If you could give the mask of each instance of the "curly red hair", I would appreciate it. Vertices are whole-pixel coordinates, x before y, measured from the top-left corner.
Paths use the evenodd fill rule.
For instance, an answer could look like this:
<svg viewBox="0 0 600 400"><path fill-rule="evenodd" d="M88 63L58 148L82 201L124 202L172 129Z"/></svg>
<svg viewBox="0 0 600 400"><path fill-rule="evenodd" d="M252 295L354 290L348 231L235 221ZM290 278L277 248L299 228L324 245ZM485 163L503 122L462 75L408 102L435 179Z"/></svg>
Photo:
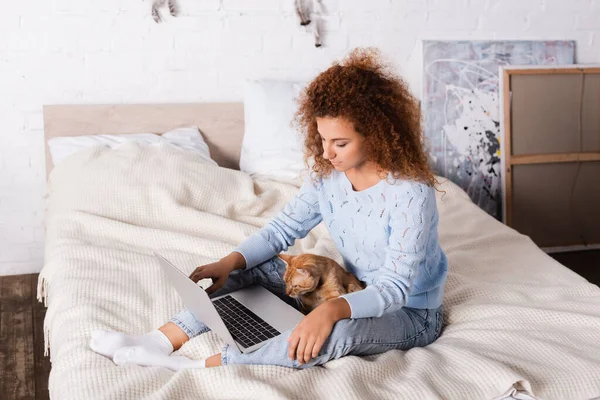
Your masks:
<svg viewBox="0 0 600 400"><path fill-rule="evenodd" d="M355 130L364 137L364 149L367 159L377 164L381 175L391 173L393 177L414 180L433 186L437 182L429 166L421 132L421 117L419 103L409 90L407 84L381 61L378 50L370 48L364 49L359 48L352 51L344 61L337 62L316 77L302 92L298 100L299 106L294 119L297 126L305 135L305 160L308 166L309 159L314 158L312 169L318 177L328 176L334 167L323 156L322 140L317 129L316 119L325 117L336 118L341 117L352 123Z"/></svg>

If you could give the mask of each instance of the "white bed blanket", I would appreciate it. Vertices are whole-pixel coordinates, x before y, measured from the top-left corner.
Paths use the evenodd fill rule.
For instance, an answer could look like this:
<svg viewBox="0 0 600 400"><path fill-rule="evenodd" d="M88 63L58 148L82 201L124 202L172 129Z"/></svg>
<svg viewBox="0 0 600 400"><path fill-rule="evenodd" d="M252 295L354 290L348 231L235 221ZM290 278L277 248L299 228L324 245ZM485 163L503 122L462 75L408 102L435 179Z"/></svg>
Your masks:
<svg viewBox="0 0 600 400"><path fill-rule="evenodd" d="M515 383L540 399L587 399L600 395L600 289L551 259L526 238L483 213L456 185L445 181L438 196L440 242L449 259L449 275L445 298L445 327L439 340L427 347L366 357L351 356L303 371L281 367L239 365L174 373L162 368L120 367L87 348L91 330L101 328L139 334L160 326L182 307L181 301L164 276L151 251L159 251L187 272L225 255L273 216L298 189L294 186L268 181L253 181L244 173L203 164L197 156L164 146L152 147L131 143L116 149L91 149L67 159L52 172L47 199L45 264L40 276L38 297L47 299L46 338L51 354L50 394L54 399L138 398L167 399L217 398L234 399L265 398L491 399L505 392ZM294 246L293 252L312 251L340 259L322 224ZM197 360L219 352L223 342L209 332L189 341L179 353Z"/></svg>

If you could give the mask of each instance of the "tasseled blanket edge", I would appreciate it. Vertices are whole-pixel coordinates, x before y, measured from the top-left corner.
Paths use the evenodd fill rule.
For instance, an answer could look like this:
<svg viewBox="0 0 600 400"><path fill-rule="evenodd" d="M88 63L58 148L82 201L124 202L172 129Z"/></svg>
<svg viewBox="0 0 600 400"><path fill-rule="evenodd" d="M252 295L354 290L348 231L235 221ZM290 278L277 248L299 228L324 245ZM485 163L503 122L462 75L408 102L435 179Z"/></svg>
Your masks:
<svg viewBox="0 0 600 400"><path fill-rule="evenodd" d="M49 292L48 281L44 276L42 271L39 275L38 279L37 288L37 298L38 302L43 302L44 306L47 307L48 297ZM49 329L48 324L45 317L43 326L44 334L44 356L49 356Z"/></svg>

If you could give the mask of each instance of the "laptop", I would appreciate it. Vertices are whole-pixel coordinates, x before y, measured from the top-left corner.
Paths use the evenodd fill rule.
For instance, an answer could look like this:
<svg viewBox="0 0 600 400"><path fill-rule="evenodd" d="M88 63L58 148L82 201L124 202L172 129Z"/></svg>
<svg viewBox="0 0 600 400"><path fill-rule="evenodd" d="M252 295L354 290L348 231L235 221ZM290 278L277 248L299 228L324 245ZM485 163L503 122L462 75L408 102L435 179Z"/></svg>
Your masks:
<svg viewBox="0 0 600 400"><path fill-rule="evenodd" d="M267 341L296 326L304 315L262 286L255 285L224 295L216 297L211 299L202 287L193 282L188 276L161 255L154 253L163 269L188 310L228 344L237 348L243 353L249 353L262 347Z"/></svg>

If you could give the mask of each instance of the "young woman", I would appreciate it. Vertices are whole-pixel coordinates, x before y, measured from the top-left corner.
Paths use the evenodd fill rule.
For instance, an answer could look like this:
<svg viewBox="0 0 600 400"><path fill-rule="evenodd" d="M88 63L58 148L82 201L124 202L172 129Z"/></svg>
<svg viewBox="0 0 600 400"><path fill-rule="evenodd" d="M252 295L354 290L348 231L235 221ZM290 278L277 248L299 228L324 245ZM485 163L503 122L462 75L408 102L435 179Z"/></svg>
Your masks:
<svg viewBox="0 0 600 400"><path fill-rule="evenodd" d="M285 263L277 256L323 220L344 260L346 268L367 285L365 289L323 303L307 315L292 331L284 332L255 352L244 354L226 345L220 353L199 361L169 355L191 338L209 330L186 309L157 330L140 336L130 336L118 332L94 331L90 345L93 350L110 358L118 365L162 366L175 370L234 364L269 364L300 368L319 365L346 355L371 355L394 349L406 350L418 346L427 346L439 337L442 325L442 302L448 262L438 242L438 215L434 190L435 179L429 168L422 141L418 103L410 93L405 82L382 63L376 50L356 49L342 63L335 63L310 83L300 97L296 122L305 135L305 159L311 161L311 173L293 200L262 229L242 243L229 255L214 263L198 267L191 275L192 279L212 278L214 284L206 291L212 296L218 296L257 282L280 296L285 296L283 278Z"/></svg>

